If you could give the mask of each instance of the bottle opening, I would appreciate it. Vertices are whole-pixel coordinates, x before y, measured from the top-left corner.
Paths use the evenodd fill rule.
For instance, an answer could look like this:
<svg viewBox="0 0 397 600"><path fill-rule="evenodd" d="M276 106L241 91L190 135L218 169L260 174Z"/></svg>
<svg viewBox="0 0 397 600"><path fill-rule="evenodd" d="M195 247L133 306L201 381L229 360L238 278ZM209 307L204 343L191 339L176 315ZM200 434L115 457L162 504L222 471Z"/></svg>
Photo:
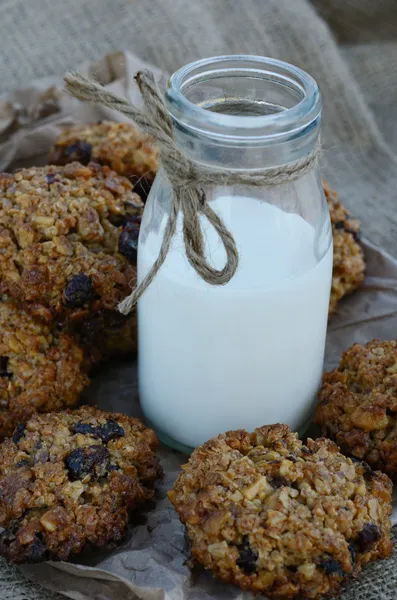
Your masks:
<svg viewBox="0 0 397 600"><path fill-rule="evenodd" d="M319 120L321 112L321 96L317 85L313 78L301 69L284 62L264 57L239 55L210 58L191 63L179 70L170 78L166 95L166 102L175 124L211 135L219 135L245 137L259 137L300 135Z"/></svg>

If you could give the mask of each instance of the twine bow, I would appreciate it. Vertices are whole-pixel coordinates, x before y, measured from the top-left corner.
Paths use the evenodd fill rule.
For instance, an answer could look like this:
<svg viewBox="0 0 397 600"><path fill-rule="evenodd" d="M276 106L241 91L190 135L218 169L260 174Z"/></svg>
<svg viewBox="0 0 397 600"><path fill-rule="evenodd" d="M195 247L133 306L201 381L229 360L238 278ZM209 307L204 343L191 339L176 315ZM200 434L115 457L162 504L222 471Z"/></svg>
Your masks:
<svg viewBox="0 0 397 600"><path fill-rule="evenodd" d="M120 312L127 315L154 279L166 258L176 231L178 215L182 213L182 227L186 256L192 267L203 280L212 285L226 285L237 271L239 259L238 252L234 238L221 219L207 202L203 188L208 185L248 185L256 187L269 187L296 180L312 169L318 160L319 152L319 144L311 153L298 161L255 173L229 170L215 170L199 167L185 156L177 147L174 140L171 119L151 72L142 70L135 77L143 98L146 112L142 112L128 101L108 91L100 84L76 72L68 73L65 78L65 90L80 100L102 105L117 111L130 118L140 127L155 138L159 148L161 164L173 190L173 200L159 254L152 267L142 280L118 306ZM217 233L226 253L225 266L219 270L210 264L205 255L204 239L199 216L205 217Z"/></svg>

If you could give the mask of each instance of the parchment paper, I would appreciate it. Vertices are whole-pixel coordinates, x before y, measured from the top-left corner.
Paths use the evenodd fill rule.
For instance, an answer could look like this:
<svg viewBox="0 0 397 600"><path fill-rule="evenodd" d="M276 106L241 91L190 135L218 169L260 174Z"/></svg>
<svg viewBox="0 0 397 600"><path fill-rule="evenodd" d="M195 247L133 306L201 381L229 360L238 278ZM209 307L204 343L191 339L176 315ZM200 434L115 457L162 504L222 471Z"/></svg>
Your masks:
<svg viewBox="0 0 397 600"><path fill-rule="evenodd" d="M22 566L22 573L48 589L56 591L76 600L206 600L241 600L251 598L250 594L241 592L237 587L220 584L200 568L190 571L185 564L189 554L183 528L166 497L166 491L172 486L181 465L187 458L162 446L160 456L165 473L164 479L159 486L159 496L156 507L130 526L128 537L123 545L106 552L87 551L72 563L50 563ZM45 163L49 148L62 126L78 122L86 122L119 117L106 111L81 104L61 93L62 81L54 78L35 81L24 89L15 91L0 101L0 170ZM338 364L342 351L355 342L364 343L374 338L393 339L397 338L397 261L367 242L363 242L368 266L364 287L341 304L338 314L331 319L328 332L325 365L327 371ZM95 377L85 396L85 402L96 403L103 409L141 416L137 393L136 363L111 364ZM96 63L83 66L80 70L93 74L110 88L139 102L139 96L133 81L133 75L138 69L148 65L128 53L115 53ZM394 501L393 523L397 523L397 502ZM155 69L161 85L165 78L164 74Z"/></svg>

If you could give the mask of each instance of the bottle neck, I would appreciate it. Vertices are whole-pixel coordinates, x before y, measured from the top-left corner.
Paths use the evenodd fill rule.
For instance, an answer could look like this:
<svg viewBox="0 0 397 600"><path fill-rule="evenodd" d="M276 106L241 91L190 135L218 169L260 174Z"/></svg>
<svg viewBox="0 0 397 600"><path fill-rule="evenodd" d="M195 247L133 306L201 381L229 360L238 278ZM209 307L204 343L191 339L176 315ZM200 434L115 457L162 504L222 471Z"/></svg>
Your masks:
<svg viewBox="0 0 397 600"><path fill-rule="evenodd" d="M321 97L315 81L303 71L284 62L266 58L237 55L207 59L188 65L175 73L170 79L165 99L173 124L175 141L182 152L193 161L216 168L251 170L261 170L297 161L312 151L319 136L321 116Z"/></svg>
<svg viewBox="0 0 397 600"><path fill-rule="evenodd" d="M194 132L182 123L173 119L174 138L177 146L189 159L202 165L222 169L251 170L262 170L288 164L299 160L312 152L319 137L320 129L320 117L317 123L312 125L308 131L301 132L297 135L286 135L284 139L272 140L262 140L254 143L249 139L218 137L201 132Z"/></svg>

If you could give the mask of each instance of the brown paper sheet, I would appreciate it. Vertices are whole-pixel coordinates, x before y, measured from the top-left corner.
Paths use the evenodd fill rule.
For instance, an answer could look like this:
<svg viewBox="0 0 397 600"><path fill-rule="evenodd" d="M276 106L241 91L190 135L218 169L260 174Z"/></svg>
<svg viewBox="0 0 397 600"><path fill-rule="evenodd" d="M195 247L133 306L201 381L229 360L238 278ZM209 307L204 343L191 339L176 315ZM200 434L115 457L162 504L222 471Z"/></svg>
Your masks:
<svg viewBox="0 0 397 600"><path fill-rule="evenodd" d="M128 537L122 545L110 551L87 551L72 563L46 563L38 565L26 565L21 568L25 575L45 587L76 600L241 600L252 597L237 588L220 584L200 568L190 571L184 563L188 556L184 530L166 497L166 491L173 485L181 463L187 458L162 446L160 453L165 475L160 485L157 506L136 523L131 524ZM0 101L0 170L45 163L50 146L63 126L78 122L88 122L108 118L120 118L108 111L80 104L73 99L61 93L62 80L54 78L34 82L24 89L15 91ZM328 332L325 365L326 370L337 365L342 351L355 342L365 343L373 338L392 339L397 338L397 261L365 241L364 247L368 266L365 283L361 290L343 302L337 315L331 319ZM102 409L140 416L137 388L136 364L132 363L111 364L96 376L85 396L86 402L97 403ZM83 66L81 70L94 75L111 89L136 101L141 101L132 77L137 70L147 65L129 53L115 53L94 64ZM397 501L394 505L393 522L397 522ZM160 81L164 82L164 74L155 69Z"/></svg>
<svg viewBox="0 0 397 600"><path fill-rule="evenodd" d="M63 92L63 79L58 77L49 77L34 81L27 86L13 91L0 98L0 172L11 168L45 164L50 146L64 127L78 123L94 122L105 119L125 120L120 114L102 107L96 107L82 103ZM141 105L141 98L134 80L135 73L140 69L149 68L154 72L160 85L164 85L167 77L162 71L146 63L130 53L116 52L96 62L79 66L78 71L94 77L111 91L131 99L136 105Z"/></svg>

